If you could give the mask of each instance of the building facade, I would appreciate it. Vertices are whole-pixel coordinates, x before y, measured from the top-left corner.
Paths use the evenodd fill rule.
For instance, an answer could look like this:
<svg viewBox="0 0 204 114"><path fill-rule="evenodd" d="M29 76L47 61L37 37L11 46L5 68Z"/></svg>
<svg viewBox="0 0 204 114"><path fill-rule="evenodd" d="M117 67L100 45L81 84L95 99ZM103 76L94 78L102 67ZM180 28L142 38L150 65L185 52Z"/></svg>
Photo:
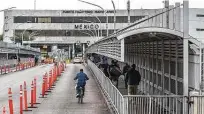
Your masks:
<svg viewBox="0 0 204 114"><path fill-rule="evenodd" d="M143 18L143 17L151 15L162 9L134 9L129 11L130 16L128 17L128 10L116 10L115 14L113 10L107 10L106 13L101 10L8 10L4 12L4 42L13 42L22 43L25 45L31 45L31 47L36 47L41 48L41 53L45 55L53 50L58 48L60 49L64 49L68 51L70 57L80 51L83 52L88 45L112 33L117 30L127 26L132 23L138 20ZM204 9L190 9L189 13L190 15L189 23L190 27L189 31L191 36L195 38L203 38L204 34ZM114 13L115 15L115 21L114 18ZM182 21L182 15L181 18Z"/></svg>
<svg viewBox="0 0 204 114"><path fill-rule="evenodd" d="M42 51L46 53L56 48L61 48L69 50L73 54L75 53L77 45L75 44L81 44L84 46L81 46L84 50L87 46L87 44L93 43L103 37L114 32L114 31L122 28L128 25L128 15L127 17L128 11L126 10L117 10L115 14L116 19L114 24L114 10L109 10L105 13L100 10L9 10L5 11L4 26L4 41L7 42L22 42L23 40L23 44L29 44L33 47L40 47ZM130 11L130 24L142 18L149 13L153 13L153 10L145 10L146 14L140 10L136 9ZM14 36L15 33L15 38Z"/></svg>

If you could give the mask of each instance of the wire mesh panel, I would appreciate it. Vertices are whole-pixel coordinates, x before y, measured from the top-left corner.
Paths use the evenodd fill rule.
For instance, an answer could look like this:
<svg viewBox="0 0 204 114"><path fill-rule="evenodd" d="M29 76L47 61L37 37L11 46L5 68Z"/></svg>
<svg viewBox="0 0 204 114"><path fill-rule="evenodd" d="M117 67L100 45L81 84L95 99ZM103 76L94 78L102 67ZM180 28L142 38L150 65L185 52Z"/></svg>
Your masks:
<svg viewBox="0 0 204 114"><path fill-rule="evenodd" d="M108 39L103 41L99 43L97 43L91 46L87 49L87 53L95 53L106 56L112 58L119 60L121 60L121 40L117 40L116 38L111 38L113 39Z"/></svg>

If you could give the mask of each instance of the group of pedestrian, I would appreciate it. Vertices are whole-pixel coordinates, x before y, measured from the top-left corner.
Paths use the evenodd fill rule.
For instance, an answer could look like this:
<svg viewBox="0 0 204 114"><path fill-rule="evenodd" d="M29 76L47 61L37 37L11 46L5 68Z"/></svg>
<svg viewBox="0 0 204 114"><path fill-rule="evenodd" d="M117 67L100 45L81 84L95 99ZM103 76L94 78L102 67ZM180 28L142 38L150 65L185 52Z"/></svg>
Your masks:
<svg viewBox="0 0 204 114"><path fill-rule="evenodd" d="M128 89L128 93L129 95L133 95L137 94L137 88L141 80L141 76L139 72L139 71L136 70L136 66L137 65L133 64L131 66L127 63L126 63L121 72L120 67L117 60L111 60L111 64L108 64L108 58L104 56L99 61L98 56L94 55L93 55L89 57L91 61L95 63L100 69L101 67L103 71L106 76L111 80L114 85L118 88L118 81L120 76L123 75L124 75L125 88ZM100 63L99 65L97 64Z"/></svg>
<svg viewBox="0 0 204 114"><path fill-rule="evenodd" d="M114 84L118 89L118 80L121 75L124 75L125 88L128 89L128 93L129 95L133 95L137 94L137 88L139 84L139 83L141 80L141 76L139 72L139 71L136 70L136 66L137 65L133 64L131 66L126 63L127 64L123 67L123 71L120 70L120 65L119 67L118 61L112 60L110 65L109 65L106 57L102 57L102 64L99 65L99 68L103 68L103 71L106 76L109 77L110 80L114 83L116 84Z"/></svg>

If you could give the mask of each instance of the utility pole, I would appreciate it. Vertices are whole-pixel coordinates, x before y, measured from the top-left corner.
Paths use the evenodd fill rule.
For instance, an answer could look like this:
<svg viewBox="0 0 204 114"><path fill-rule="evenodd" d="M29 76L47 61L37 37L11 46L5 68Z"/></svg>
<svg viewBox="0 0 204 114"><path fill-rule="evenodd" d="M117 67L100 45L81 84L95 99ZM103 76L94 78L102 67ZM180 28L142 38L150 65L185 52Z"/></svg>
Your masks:
<svg viewBox="0 0 204 114"><path fill-rule="evenodd" d="M167 10L169 10L169 4L169 0L165 0L164 3L164 8L166 9L167 13L166 11L166 27L169 28L169 11L168 12Z"/></svg>
<svg viewBox="0 0 204 114"><path fill-rule="evenodd" d="M127 1L127 6L128 18L128 25L130 25L130 0Z"/></svg>
<svg viewBox="0 0 204 114"><path fill-rule="evenodd" d="M116 31L116 13L115 4L113 0L111 0L113 5L114 11L114 34Z"/></svg>
<svg viewBox="0 0 204 114"><path fill-rule="evenodd" d="M34 0L34 10L36 10L36 0Z"/></svg>

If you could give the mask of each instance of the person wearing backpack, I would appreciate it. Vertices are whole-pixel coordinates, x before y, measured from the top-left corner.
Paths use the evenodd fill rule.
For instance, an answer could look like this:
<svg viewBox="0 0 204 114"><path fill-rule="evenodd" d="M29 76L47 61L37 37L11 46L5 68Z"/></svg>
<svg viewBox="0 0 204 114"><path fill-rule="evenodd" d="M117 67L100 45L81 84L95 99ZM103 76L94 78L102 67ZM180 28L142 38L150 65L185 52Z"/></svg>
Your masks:
<svg viewBox="0 0 204 114"><path fill-rule="evenodd" d="M137 72L136 68L135 70L136 66L134 63L131 67L131 69L127 72L126 79L124 79L128 81L128 95L136 95L137 93L137 88L141 80L141 76L139 72L138 70Z"/></svg>
<svg viewBox="0 0 204 114"><path fill-rule="evenodd" d="M130 66L127 62L123 68L123 74L125 78L123 79L126 79L127 72L129 71L130 67ZM128 80L125 80L125 86L126 90L128 85L127 84Z"/></svg>
<svg viewBox="0 0 204 114"><path fill-rule="evenodd" d="M117 83L115 85L117 89L118 87L118 80L120 76L122 73L122 71L121 71L119 66L116 61L115 63L113 59L111 62L111 65L108 66L108 71L109 77L111 81Z"/></svg>

